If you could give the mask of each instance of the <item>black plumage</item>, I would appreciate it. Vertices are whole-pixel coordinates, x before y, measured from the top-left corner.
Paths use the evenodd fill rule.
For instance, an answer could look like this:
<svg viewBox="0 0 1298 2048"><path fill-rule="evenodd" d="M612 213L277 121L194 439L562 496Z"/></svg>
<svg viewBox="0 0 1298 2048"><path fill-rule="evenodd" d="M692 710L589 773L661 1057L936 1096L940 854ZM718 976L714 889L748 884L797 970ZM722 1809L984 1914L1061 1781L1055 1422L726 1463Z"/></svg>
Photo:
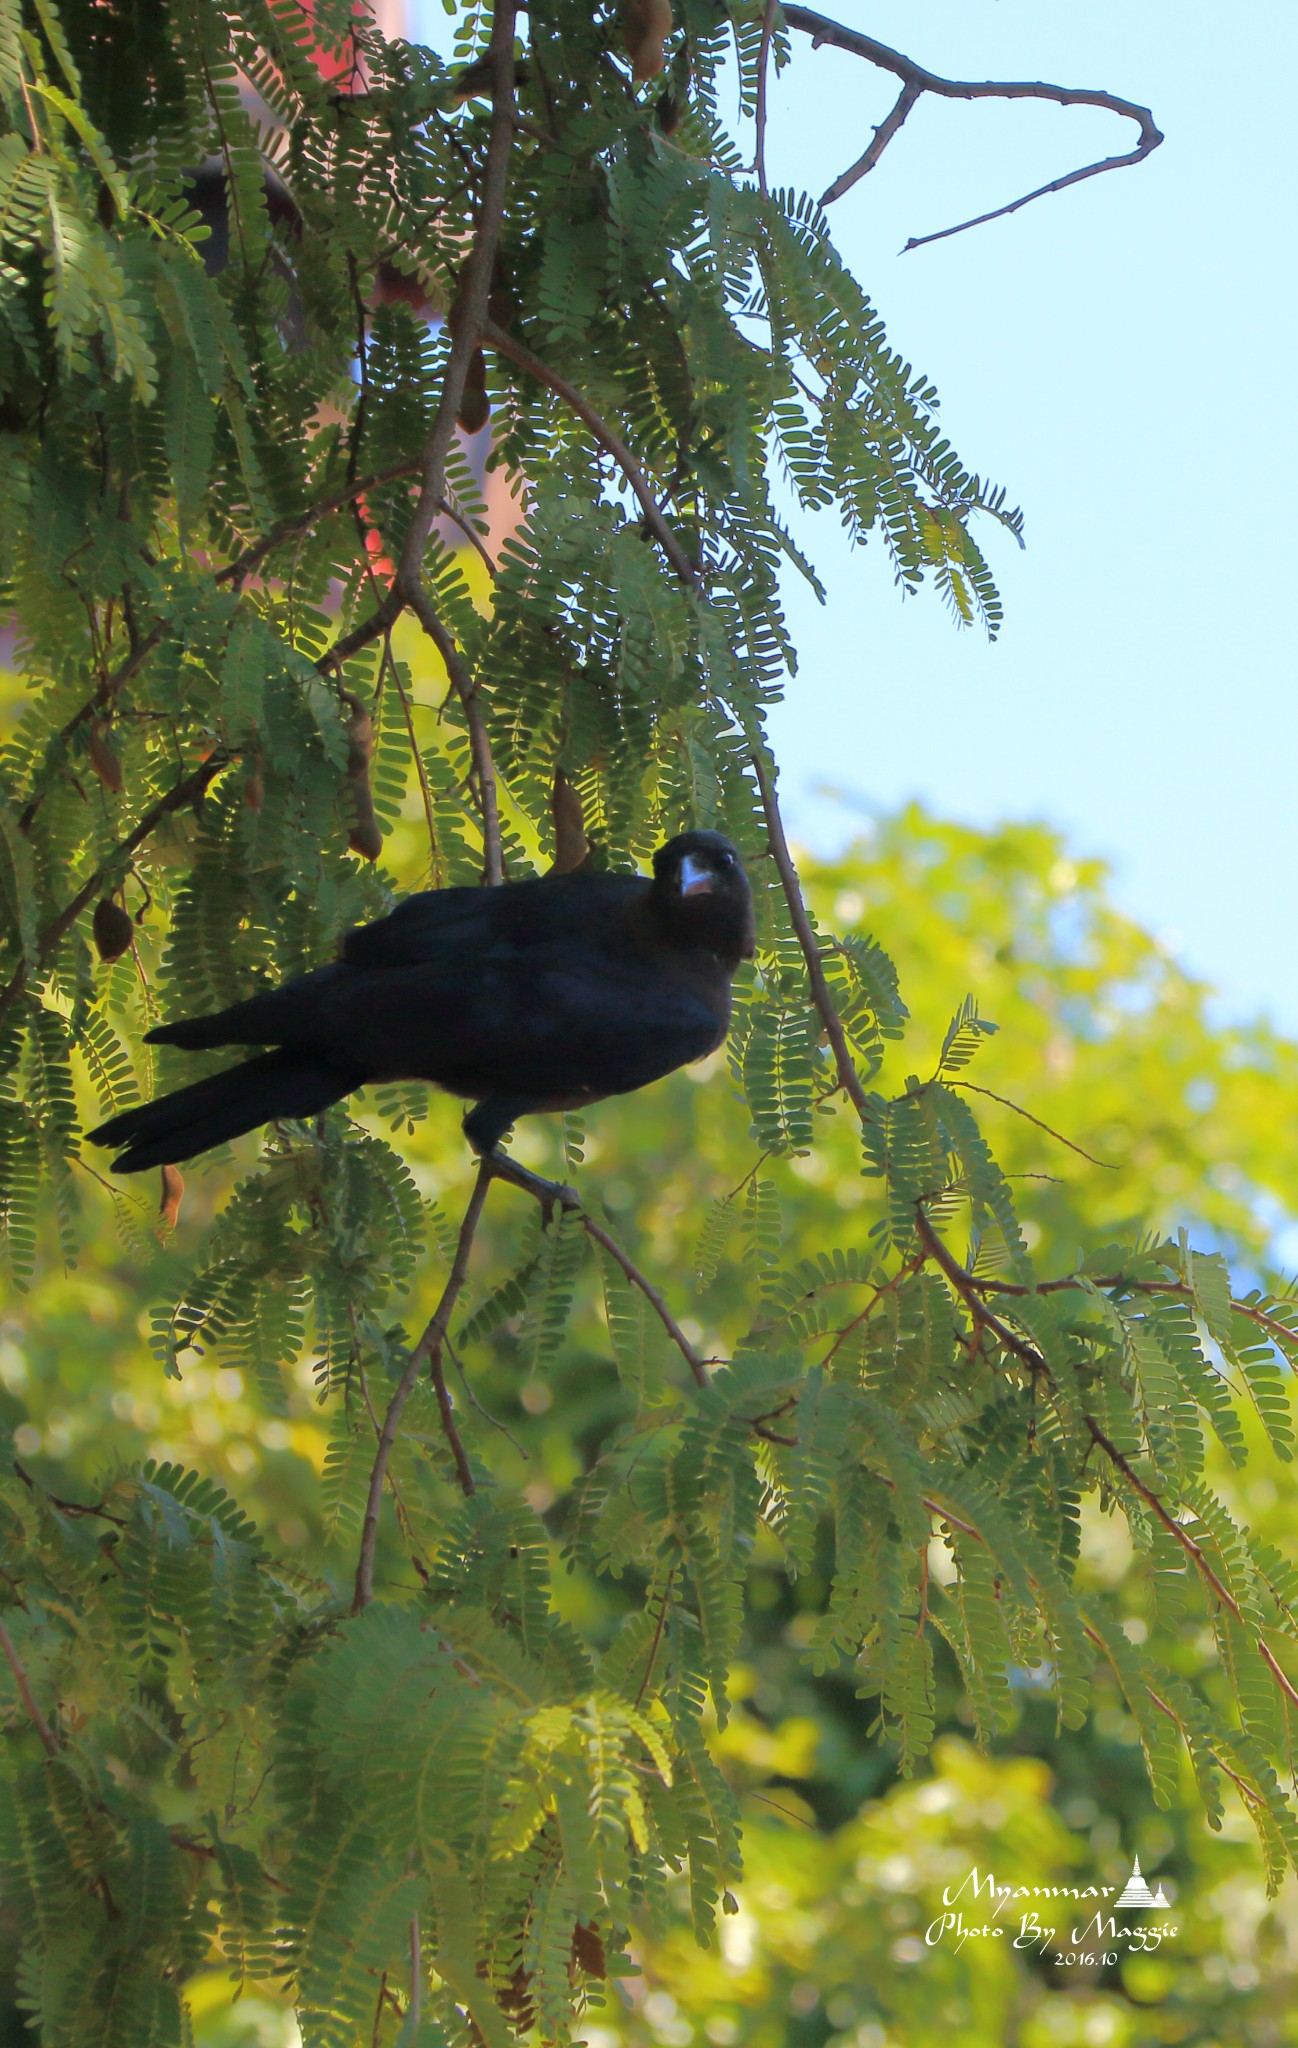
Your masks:
<svg viewBox="0 0 1298 2048"><path fill-rule="evenodd" d="M196 1050L233 1045L272 1047L249 1061L115 1116L89 1135L98 1144L124 1147L113 1166L123 1173L183 1160L273 1119L309 1117L366 1083L419 1078L474 1102L463 1128L477 1151L491 1151L519 1115L576 1107L639 1088L714 1050L727 1035L732 975L753 949L752 893L736 849L715 832L681 834L655 853L652 877L573 873L484 888L454 888L411 896L386 918L349 932L337 961L217 1013L158 1027L148 1040Z"/></svg>

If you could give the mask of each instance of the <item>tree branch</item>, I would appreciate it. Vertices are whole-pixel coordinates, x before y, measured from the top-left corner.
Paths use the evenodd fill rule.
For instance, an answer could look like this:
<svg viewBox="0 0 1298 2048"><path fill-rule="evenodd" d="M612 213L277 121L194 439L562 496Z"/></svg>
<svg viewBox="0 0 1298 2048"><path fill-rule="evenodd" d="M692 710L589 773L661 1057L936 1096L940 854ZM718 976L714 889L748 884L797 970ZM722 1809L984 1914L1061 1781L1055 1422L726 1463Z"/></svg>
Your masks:
<svg viewBox="0 0 1298 2048"><path fill-rule="evenodd" d="M476 1490L441 1370L441 1349L454 1307L465 1281L475 1235L492 1177L490 1161L482 1160L460 1228L452 1268L434 1313L409 1355L405 1371L388 1404L371 1473L364 1518L352 1609L359 1614L373 1597L373 1573L382 1493L400 1420L426 1358L432 1361L434 1387L461 1488L467 1495Z"/></svg>
<svg viewBox="0 0 1298 2048"><path fill-rule="evenodd" d="M864 1121L873 1121L863 1085L856 1070L845 1031L826 982L820 948L803 899L796 871L787 843L770 772L759 750L754 749L751 756L766 818L769 846L783 887L792 922L804 956L813 1000L833 1052L839 1082Z"/></svg>
<svg viewBox="0 0 1298 2048"><path fill-rule="evenodd" d="M214 580L218 586L232 581L238 582L253 572L264 558L285 541L307 531L321 520L348 506L368 492L417 473L420 463L411 458L364 478L352 480L329 497L300 513L287 516L216 574Z"/></svg>
<svg viewBox="0 0 1298 2048"><path fill-rule="evenodd" d="M584 1208L577 1190L562 1183L547 1180L531 1172L503 1154L491 1153L483 1160L483 1167L492 1177L504 1180L530 1194L544 1205L556 1206L579 1217L585 1232L611 1256L634 1286L644 1295L688 1364L697 1384L705 1388L709 1383L707 1363L690 1343L660 1292L610 1234L594 1221Z"/></svg>
<svg viewBox="0 0 1298 2048"><path fill-rule="evenodd" d="M79 889L69 904L44 927L39 935L36 962L21 961L0 996L0 1015L17 1000L26 986L31 966L43 967L73 924L102 886L107 875L139 847L163 818L193 802L203 794L213 779L235 757L233 751L217 750L193 772L179 781L145 813L132 830Z"/></svg>
<svg viewBox="0 0 1298 2048"><path fill-rule="evenodd" d="M641 468L621 438L574 385L536 355L525 343L487 318L482 324L482 341L556 394L589 429L597 442L614 461L640 505L646 527L657 540L678 578L695 590L699 587L698 571L667 520Z"/></svg>
<svg viewBox="0 0 1298 2048"><path fill-rule="evenodd" d="M26 1669L6 1628L0 1621L0 1649L11 1670L21 1702L47 1754L52 1758L60 1755L60 1745L36 1701Z"/></svg>
<svg viewBox="0 0 1298 2048"><path fill-rule="evenodd" d="M768 189L765 154L769 57L774 24L777 0L766 0L763 16L758 62L755 116L755 145L754 168L762 197L768 197Z"/></svg>
<svg viewBox="0 0 1298 2048"><path fill-rule="evenodd" d="M496 777L490 744L477 695L477 686L457 642L441 620L421 584L416 584L409 593L410 607L441 656L465 717L478 791L484 846L484 880L490 885L499 885L504 878Z"/></svg>
<svg viewBox="0 0 1298 2048"><path fill-rule="evenodd" d="M1215 1569L1204 1550L1088 1411L1082 1411L1082 1420L1091 1439L1187 1555L1207 1586L1238 1622L1290 1702L1298 1707L1298 1687L1290 1680L1259 1631L1255 1633L1237 1599ZM916 1205L919 1236L973 1318L1034 1373L1053 1385L1053 1375L1046 1360L1036 1347L1019 1338L982 1300L978 1282L954 1258L935 1231L920 1203ZM1026 1294L1033 1290L1016 1286L1015 1293Z"/></svg>
<svg viewBox="0 0 1298 2048"><path fill-rule="evenodd" d="M423 556L445 488L445 462L455 433L469 364L481 341L505 201L509 159L515 133L513 48L517 7L514 0L498 0L493 10L488 60L492 68L492 117L474 240L461 273L458 294L448 319L452 341L435 420L422 456L419 500L405 536L393 586L406 596L419 580Z"/></svg>
<svg viewBox="0 0 1298 2048"><path fill-rule="evenodd" d="M945 99L972 100L987 98L1043 100L1064 107L1086 105L1114 113L1137 124L1138 140L1130 151L1101 159L1064 175L1000 207L941 231L907 240L906 252L1011 214L1032 201L1108 171L1142 162L1164 139L1149 109L1105 90L1063 87L1039 81L960 81L937 75L889 46L801 5L786 5L783 12L788 25L811 36L814 48L826 43L860 57L903 80L903 92L862 156L827 189L820 203L831 204L872 169L918 99L926 92Z"/></svg>

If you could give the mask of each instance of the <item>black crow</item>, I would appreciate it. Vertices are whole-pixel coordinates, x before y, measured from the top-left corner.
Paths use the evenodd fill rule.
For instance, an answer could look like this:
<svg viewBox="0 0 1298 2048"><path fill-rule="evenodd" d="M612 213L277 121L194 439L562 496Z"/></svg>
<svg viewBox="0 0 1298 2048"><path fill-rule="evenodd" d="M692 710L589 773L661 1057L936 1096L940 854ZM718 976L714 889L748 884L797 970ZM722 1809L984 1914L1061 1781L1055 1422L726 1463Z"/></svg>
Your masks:
<svg viewBox="0 0 1298 2048"><path fill-rule="evenodd" d="M237 1044L275 1049L110 1119L88 1135L95 1144L124 1147L113 1166L123 1173L181 1161L276 1118L306 1118L368 1083L419 1078L475 1102L463 1126L476 1151L490 1152L520 1115L573 1108L644 1086L721 1045L729 1025L731 977L754 945L751 891L739 854L721 834L694 831L673 839L654 854L653 877L567 873L486 888L458 887L412 895L387 917L348 933L339 960L217 1013L155 1028L147 1040L197 1050Z"/></svg>

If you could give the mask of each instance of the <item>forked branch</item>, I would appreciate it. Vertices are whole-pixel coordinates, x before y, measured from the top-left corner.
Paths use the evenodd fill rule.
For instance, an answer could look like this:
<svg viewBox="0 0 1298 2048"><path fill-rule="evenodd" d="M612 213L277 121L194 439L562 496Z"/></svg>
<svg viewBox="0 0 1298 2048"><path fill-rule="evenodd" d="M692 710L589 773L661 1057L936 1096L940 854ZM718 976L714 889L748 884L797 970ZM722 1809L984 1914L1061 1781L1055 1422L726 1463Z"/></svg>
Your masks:
<svg viewBox="0 0 1298 2048"><path fill-rule="evenodd" d="M1016 212L1028 203L1108 171L1138 164L1164 140L1150 109L1105 90L1065 87L1039 81L965 81L942 77L880 41L803 6L789 4L782 9L788 26L810 35L815 48L825 44L847 51L902 80L900 96L864 151L827 189L820 202L826 205L841 197L873 169L914 106L924 94L955 100L997 99L1010 100L1033 99L1067 107L1083 105L1111 112L1137 124L1137 141L1131 150L1102 158L1065 174L1001 206L937 232L910 238L903 247L908 251Z"/></svg>

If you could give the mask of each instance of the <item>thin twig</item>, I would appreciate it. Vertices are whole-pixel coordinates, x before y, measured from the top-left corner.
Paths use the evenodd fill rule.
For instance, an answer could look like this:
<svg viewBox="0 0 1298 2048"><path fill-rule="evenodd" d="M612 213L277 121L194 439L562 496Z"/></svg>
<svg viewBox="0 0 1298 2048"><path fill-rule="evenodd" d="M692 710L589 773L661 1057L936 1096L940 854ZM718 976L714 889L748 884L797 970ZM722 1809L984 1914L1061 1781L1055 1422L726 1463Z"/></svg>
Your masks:
<svg viewBox="0 0 1298 2048"><path fill-rule="evenodd" d="M863 1121L873 1121L865 1091L855 1067L843 1023L834 1004L825 976L821 951L802 896L796 871L787 843L770 772L760 751L755 748L751 756L766 818L769 845L783 888L791 919L804 956L812 998L833 1051L839 1083L851 1099Z"/></svg>
<svg viewBox="0 0 1298 2048"><path fill-rule="evenodd" d="M470 361L481 342L495 256L504 209L510 155L515 135L513 48L517 7L514 0L497 0L492 17L488 60L492 67L492 118L473 242L462 270L455 303L448 318L452 343L433 426L422 454L420 496L402 545L394 586L406 597L419 581L424 553L445 491L445 464L457 426Z"/></svg>
<svg viewBox="0 0 1298 2048"><path fill-rule="evenodd" d="M1293 1705L1298 1706L1298 1691L1259 1632L1254 1635L1241 1606L1213 1566L1206 1553L1090 1413L1083 1410L1082 1421L1095 1444L1183 1550L1220 1603L1234 1616L1271 1672L1278 1686ZM1045 1358L1035 1346L1021 1339L987 1306L972 1275L955 1260L930 1223L921 1204L917 1204L917 1226L922 1240L973 1318L1034 1373L1053 1385L1053 1375Z"/></svg>
<svg viewBox="0 0 1298 2048"><path fill-rule="evenodd" d="M763 18L758 61L755 118L755 159L754 166L760 192L764 198L768 196L765 150L767 118L768 69L771 43L778 0L766 0Z"/></svg>
<svg viewBox="0 0 1298 2048"><path fill-rule="evenodd" d="M669 1569L664 1586L657 1623L642 1678L634 1703L637 1709L641 1705L649 1685L661 1642L666 1618L670 1605L671 1591L675 1570L674 1566Z"/></svg>
<svg viewBox="0 0 1298 2048"><path fill-rule="evenodd" d="M458 527L475 550L493 580L498 576L498 569L476 528L449 496L444 495L439 502L439 510Z"/></svg>
<svg viewBox="0 0 1298 2048"><path fill-rule="evenodd" d="M585 1232L611 1256L634 1286L638 1288L652 1307L689 1366L696 1383L703 1389L709 1385L708 1365L689 1342L658 1289L640 1270L617 1242L583 1210L580 1214Z"/></svg>
<svg viewBox="0 0 1298 2048"><path fill-rule="evenodd" d="M704 1389L709 1383L707 1363L691 1344L659 1291L611 1235L588 1215L575 1188L538 1176L503 1154L493 1153L484 1158L483 1169L528 1193L544 1205L556 1206L578 1217L585 1232L611 1256L631 1283L645 1296L686 1361L697 1384Z"/></svg>
<svg viewBox="0 0 1298 2048"><path fill-rule="evenodd" d="M12 1469L20 1481L31 1492L40 1494L53 1507L60 1512L74 1517L89 1517L106 1520L118 1527L126 1527L126 1519L107 1510L100 1504L88 1504L75 1502L53 1493L39 1483L16 1456L12 1461Z"/></svg>
<svg viewBox="0 0 1298 2048"><path fill-rule="evenodd" d="M31 967L43 967L86 907L102 887L106 876L120 866L148 837L162 819L200 798L217 774L235 757L233 750L220 749L158 799L76 893L68 905L43 927L38 936L36 962L20 961L0 999L0 1014L18 999L26 985Z"/></svg>
<svg viewBox="0 0 1298 2048"><path fill-rule="evenodd" d="M127 657L99 686L89 699L78 709L47 745L45 752L45 767L82 724L105 706L137 671L164 636L165 622L158 622L145 638L136 641ZM42 786L34 792L18 816L18 829L26 835L30 830L46 793Z"/></svg>
<svg viewBox="0 0 1298 2048"><path fill-rule="evenodd" d="M1117 1164L1100 1160L1038 1117L1018 1104L985 1087L964 1080L948 1079L944 1085L976 1092L995 1101L1031 1123L1056 1140L1089 1162L1104 1170L1119 1171Z"/></svg>
<svg viewBox="0 0 1298 2048"><path fill-rule="evenodd" d="M871 170L919 97L926 93L946 99L973 100L986 98L1043 100L1065 107L1085 105L1112 112L1137 124L1139 138L1131 151L1102 159L1057 178L1005 205L941 231L907 240L905 252L1011 214L1030 202L1107 171L1139 163L1164 140L1149 109L1105 90L1063 87L1037 81L959 81L937 75L886 44L800 5L785 5L783 14L789 26L811 35L814 47L826 43L858 56L903 80L903 93L864 154L827 189L820 203L831 204Z"/></svg>
<svg viewBox="0 0 1298 2048"><path fill-rule="evenodd" d="M821 198L821 204L826 205L841 197L875 167L889 144L903 125L914 106L922 95L922 87L908 80L887 116L874 130L871 141L860 157L833 181Z"/></svg>
<svg viewBox="0 0 1298 2048"><path fill-rule="evenodd" d="M373 1597L373 1572L382 1492L400 1420L426 1359L434 1360L434 1381L443 1423L462 1489L470 1494L475 1488L446 1391L444 1377L440 1377L440 1349L453 1309L466 1279L473 1242L492 1176L488 1160L482 1161L461 1225L451 1270L434 1314L410 1353L404 1373L387 1407L370 1478L353 1599L353 1613L362 1611Z"/></svg>
<svg viewBox="0 0 1298 2048"><path fill-rule="evenodd" d="M500 885L504 875L496 777L492 753L473 677L457 642L441 620L421 584L409 592L410 607L441 656L464 713L473 760L483 834L484 879L490 886Z"/></svg>
<svg viewBox="0 0 1298 2048"><path fill-rule="evenodd" d="M352 480L336 492L303 512L285 517L214 576L217 586L233 581L240 582L255 570L264 558L285 541L306 532L323 519L347 507L368 493L388 483L415 475L420 467L416 459L408 459L361 479Z"/></svg>
<svg viewBox="0 0 1298 2048"><path fill-rule="evenodd" d="M59 1757L60 1745L35 1698L27 1671L7 1630L0 1621L0 1649L12 1672L20 1699L47 1754L52 1758Z"/></svg>
<svg viewBox="0 0 1298 2048"><path fill-rule="evenodd" d="M653 493L644 472L619 435L593 407L583 393L539 357L518 338L488 319L482 323L482 341L557 395L589 429L597 442L615 462L640 506L646 527L658 542L678 578L692 588L699 587L698 570L678 538Z"/></svg>
<svg viewBox="0 0 1298 2048"><path fill-rule="evenodd" d="M419 1919L416 1914L410 1921L410 1947L411 1983L409 2003L404 2026L413 2040L417 2037L421 2015L423 1986L422 1980L421 1936Z"/></svg>

